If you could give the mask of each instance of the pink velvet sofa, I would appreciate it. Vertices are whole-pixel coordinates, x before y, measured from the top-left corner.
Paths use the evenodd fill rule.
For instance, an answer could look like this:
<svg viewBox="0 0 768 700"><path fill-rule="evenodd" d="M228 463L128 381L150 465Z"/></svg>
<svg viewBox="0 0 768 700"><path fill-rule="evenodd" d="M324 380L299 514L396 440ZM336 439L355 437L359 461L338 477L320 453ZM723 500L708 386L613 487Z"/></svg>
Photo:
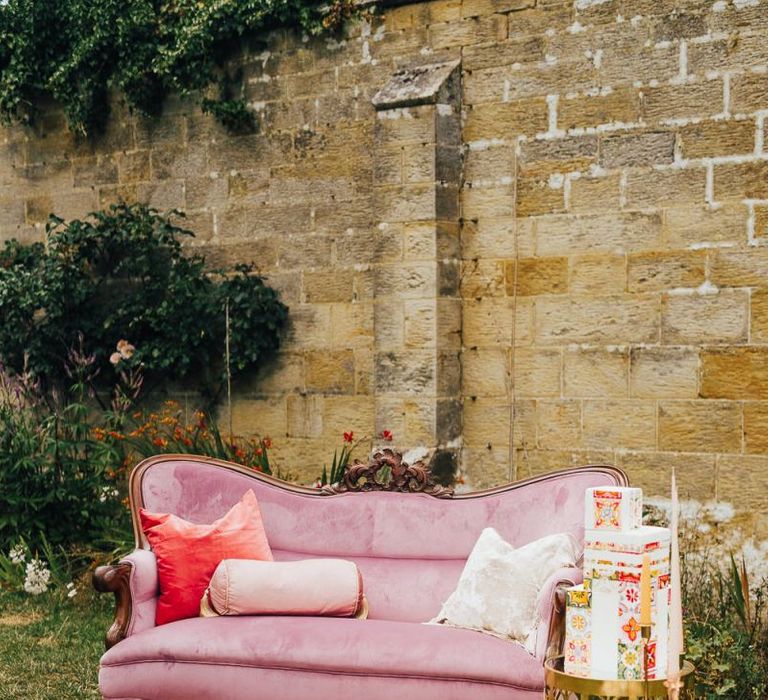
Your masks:
<svg viewBox="0 0 768 700"><path fill-rule="evenodd" d="M325 700L347 698L374 700L534 699L542 697L544 658L560 644L562 609L558 588L582 581L580 569L562 569L548 581L540 600L536 655L531 655L520 645L474 631L422 624L434 616L457 582L466 559L482 529L491 526L517 547L549 533L569 531L582 541L584 492L590 486L627 484L623 472L611 466L590 466L556 472L486 491L440 498L422 493L371 492L324 495L317 490L289 485L225 462L173 454L148 459L134 470L131 481L132 510L137 549L116 566L102 568L95 577L96 588L115 592L118 604L116 620L108 634L108 650L100 661L99 688L108 700ZM250 488L257 494L272 550L277 561L330 556L354 560L362 572L370 610L368 620L296 617L249 617L188 619L157 627L154 623L158 583L155 558L137 524L138 507L173 513L195 522L212 522L228 510Z"/></svg>

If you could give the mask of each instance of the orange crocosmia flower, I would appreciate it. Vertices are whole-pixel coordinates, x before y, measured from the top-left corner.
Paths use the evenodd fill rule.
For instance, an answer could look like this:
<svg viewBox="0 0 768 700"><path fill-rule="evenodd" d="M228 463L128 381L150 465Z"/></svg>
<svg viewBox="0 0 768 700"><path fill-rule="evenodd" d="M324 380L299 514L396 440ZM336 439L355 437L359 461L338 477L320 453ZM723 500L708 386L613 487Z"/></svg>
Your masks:
<svg viewBox="0 0 768 700"><path fill-rule="evenodd" d="M152 440L153 444L159 447L164 448L167 446L167 440L163 438L159 437L157 437Z"/></svg>

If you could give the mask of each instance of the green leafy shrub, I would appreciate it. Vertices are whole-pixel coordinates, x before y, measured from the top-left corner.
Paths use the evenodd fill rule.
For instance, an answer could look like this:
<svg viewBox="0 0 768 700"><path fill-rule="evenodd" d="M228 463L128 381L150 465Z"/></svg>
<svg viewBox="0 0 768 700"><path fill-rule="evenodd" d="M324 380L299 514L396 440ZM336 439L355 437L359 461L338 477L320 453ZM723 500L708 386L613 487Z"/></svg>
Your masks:
<svg viewBox="0 0 768 700"><path fill-rule="evenodd" d="M160 112L165 95L172 91L185 96L201 93L211 84L225 79L224 61L242 36L280 25L293 26L312 34L339 24L353 12L353 0L336 0L327 4L306 0L97 0L9 0L0 7L0 114L7 119L31 119L41 92L50 94L63 106L72 130L85 134L103 128L108 118L108 96L111 89L120 90L130 107L151 115ZM219 114L229 119L232 111L224 106Z"/></svg>
<svg viewBox="0 0 768 700"><path fill-rule="evenodd" d="M0 359L17 374L28 372L42 380L45 386L61 386L70 381L65 370L67 351L84 337L97 369L109 385L112 372L109 362L141 367L149 381L201 379L203 389L215 396L224 379L225 307L229 307L230 369L232 375L254 369L279 346L280 332L287 318L287 307L279 301L277 293L246 265L238 266L234 274L213 276L206 272L204 257L183 254L180 238L194 235L153 210L142 205L116 205L85 220L62 221L53 217L47 229L47 244L24 246L11 240L0 253ZM130 341L131 357L115 356L115 348L120 341Z"/></svg>

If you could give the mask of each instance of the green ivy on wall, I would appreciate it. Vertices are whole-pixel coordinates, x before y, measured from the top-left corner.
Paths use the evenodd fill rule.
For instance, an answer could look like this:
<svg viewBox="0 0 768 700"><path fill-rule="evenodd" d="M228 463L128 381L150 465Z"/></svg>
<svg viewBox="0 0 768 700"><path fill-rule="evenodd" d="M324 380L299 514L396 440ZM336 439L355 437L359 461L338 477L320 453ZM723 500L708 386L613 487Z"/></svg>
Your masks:
<svg viewBox="0 0 768 700"><path fill-rule="evenodd" d="M313 35L338 26L353 13L354 0L336 0L323 4L310 0L101 0L8 0L0 6L0 115L6 120L32 121L40 95L51 94L64 108L71 130L87 135L103 128L109 116L108 97L110 90L119 89L131 107L149 116L160 112L165 95L174 92L186 97L198 95L221 79L223 62L231 52L232 42L245 35L277 26L291 26ZM244 100L221 94L219 100L207 100L206 109L226 123L242 129L250 120Z"/></svg>

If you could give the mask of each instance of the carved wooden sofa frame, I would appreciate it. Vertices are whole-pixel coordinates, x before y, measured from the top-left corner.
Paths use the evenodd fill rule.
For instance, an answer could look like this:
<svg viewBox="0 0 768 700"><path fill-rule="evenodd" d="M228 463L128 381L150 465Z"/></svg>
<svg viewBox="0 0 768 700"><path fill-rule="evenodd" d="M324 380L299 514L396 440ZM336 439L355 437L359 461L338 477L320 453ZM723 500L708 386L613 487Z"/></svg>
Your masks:
<svg viewBox="0 0 768 700"><path fill-rule="evenodd" d="M181 498L178 515L207 523L224 513L251 486L259 499L270 539L282 550L286 544L278 531L270 532L269 526L287 506L307 522L293 534L299 541L294 550L312 556L334 555L360 561L373 618L391 619L427 621L454 585L475 537L484 526L492 525L511 541L535 537L553 531L571 530L577 537L583 533L583 496L585 487L597 485L627 485L625 472L606 464L566 469L483 491L460 494L434 483L422 463L406 464L396 452L384 450L367 463L356 462L347 469L340 483L319 489L294 485L228 462L190 455L163 455L145 460L134 469L128 483L137 553L114 565L97 568L93 578L97 590L115 594L115 618L106 636L107 653L102 661L102 690L107 698L126 698L124 690L115 695L113 679L121 666L130 666L131 659L114 661L114 654L138 645L131 636L150 641L159 634L145 612L137 635L135 590L138 565L144 566L148 544L138 525L137 509L163 510L163 498L169 498L165 487L156 490L165 496L152 495L157 484L175 483L183 491L195 482L193 517ZM377 592L377 577L386 576L369 557L337 537L339 551L309 551L311 543L303 533L327 510L333 511L327 527L340 527L346 513L357 509L369 519L374 512L374 529L389 532L404 552L402 560L390 539L375 540L373 549L396 566L415 566L418 570L402 584L412 598L404 603ZM529 668L527 681L519 688L513 677L504 698L539 698L543 682L543 660L562 648L564 606L561 588L581 582L581 571L571 569L562 571L547 583L539 608L542 625L534 658L542 678L529 678L538 672ZM370 691L360 682L361 674L352 669L350 698L365 693L370 700L397 692L409 698L407 689L384 691L377 685ZM429 579L430 547L448 547L439 557L451 558L450 573ZM453 526L459 542L444 544L431 528L421 524L430 519ZM481 697L496 697L498 682L474 684L472 694ZM184 697L169 690L167 695L131 694L126 697L151 700ZM427 575L426 586L442 589L429 593L441 599L432 600L420 587L420 579ZM228 497L221 500L207 484L221 484ZM465 697L465 690L456 696L442 686L434 697ZM418 697L433 697L431 686L425 691L419 689ZM289 686L281 684L281 697L290 697ZM315 697L326 697L324 689L313 686ZM206 484L202 491L196 481L198 473ZM198 622L186 620L163 627L188 623L190 628ZM370 525L360 526L363 540ZM485 635L471 638L480 644ZM232 618L223 623L238 623Z"/></svg>

